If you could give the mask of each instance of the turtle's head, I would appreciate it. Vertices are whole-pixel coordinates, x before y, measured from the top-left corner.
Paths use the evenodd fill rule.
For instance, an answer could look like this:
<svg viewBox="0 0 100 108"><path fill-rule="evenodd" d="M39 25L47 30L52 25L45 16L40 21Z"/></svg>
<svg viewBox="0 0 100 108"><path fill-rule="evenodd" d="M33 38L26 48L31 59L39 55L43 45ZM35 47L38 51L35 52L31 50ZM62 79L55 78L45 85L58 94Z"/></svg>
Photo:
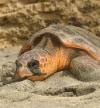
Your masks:
<svg viewBox="0 0 100 108"><path fill-rule="evenodd" d="M48 59L48 54L44 53L44 50L43 52L39 51L31 52L33 51L29 51L23 54L17 59L15 63L16 63L16 71L13 77L13 79L17 78L18 77L24 79L29 79L33 81L38 80L42 80L41 77L46 76L46 70L47 72L49 67L50 69L50 59Z"/></svg>

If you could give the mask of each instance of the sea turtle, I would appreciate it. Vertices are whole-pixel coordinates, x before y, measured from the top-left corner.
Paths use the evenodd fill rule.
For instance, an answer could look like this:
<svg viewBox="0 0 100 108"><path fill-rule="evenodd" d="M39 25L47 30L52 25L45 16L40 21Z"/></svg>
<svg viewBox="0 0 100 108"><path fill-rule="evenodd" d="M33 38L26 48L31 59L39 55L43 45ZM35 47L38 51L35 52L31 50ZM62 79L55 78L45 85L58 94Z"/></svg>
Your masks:
<svg viewBox="0 0 100 108"><path fill-rule="evenodd" d="M75 77L81 80L94 80L99 79L100 75L99 76L100 70L100 61L99 63L100 57L100 38L94 35L88 31L84 29L77 27L73 26L53 25L51 26L50 26L41 30L33 35L24 45L19 53L19 56L15 63L16 63L16 71L13 77L13 78L17 78L18 77L22 79L28 79L34 81L40 81L45 79L54 73L58 71L63 70L70 69L73 74L77 76ZM93 79L91 77L92 75ZM96 77L95 75L96 73Z"/></svg>

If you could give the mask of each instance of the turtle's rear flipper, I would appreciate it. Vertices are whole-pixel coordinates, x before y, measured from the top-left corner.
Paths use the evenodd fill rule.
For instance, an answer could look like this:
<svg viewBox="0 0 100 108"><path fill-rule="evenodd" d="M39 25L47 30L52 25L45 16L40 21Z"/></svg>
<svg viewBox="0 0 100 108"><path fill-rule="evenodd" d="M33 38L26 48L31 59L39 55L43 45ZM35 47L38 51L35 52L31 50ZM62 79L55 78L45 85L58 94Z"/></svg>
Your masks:
<svg viewBox="0 0 100 108"><path fill-rule="evenodd" d="M100 68L99 61L97 61L91 58L92 57L84 56L80 56L75 58L71 61L71 63L70 67L72 72L76 77L78 79L82 81L93 81L100 80Z"/></svg>

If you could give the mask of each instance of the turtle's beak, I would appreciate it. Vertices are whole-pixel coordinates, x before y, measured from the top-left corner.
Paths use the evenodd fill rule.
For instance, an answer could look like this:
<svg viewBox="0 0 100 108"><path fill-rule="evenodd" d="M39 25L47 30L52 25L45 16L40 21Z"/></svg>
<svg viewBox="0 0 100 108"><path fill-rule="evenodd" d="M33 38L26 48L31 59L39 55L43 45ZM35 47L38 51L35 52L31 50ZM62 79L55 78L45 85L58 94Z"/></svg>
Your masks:
<svg viewBox="0 0 100 108"><path fill-rule="evenodd" d="M13 79L19 78L18 75L17 68L12 78Z"/></svg>
<svg viewBox="0 0 100 108"><path fill-rule="evenodd" d="M31 73L30 70L26 67L20 67L22 68L17 68L14 74L13 79L19 78L23 78L22 79L33 75L32 71Z"/></svg>

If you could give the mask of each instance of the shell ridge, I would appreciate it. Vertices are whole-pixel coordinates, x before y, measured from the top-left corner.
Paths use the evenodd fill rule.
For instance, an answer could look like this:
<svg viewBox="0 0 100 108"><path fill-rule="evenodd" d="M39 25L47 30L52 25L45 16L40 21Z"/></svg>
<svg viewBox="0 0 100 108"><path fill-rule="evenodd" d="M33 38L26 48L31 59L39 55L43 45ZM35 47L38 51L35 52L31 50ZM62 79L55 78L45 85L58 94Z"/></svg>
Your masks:
<svg viewBox="0 0 100 108"><path fill-rule="evenodd" d="M91 41L91 39L92 38L93 41L97 41L99 40L95 39L97 40L94 39L94 35L92 36L92 34L88 31L83 29L78 27L70 26L57 25L53 25L51 26L50 26L39 31L32 36L24 45L19 54L20 55L22 51L26 49L31 47L35 39L44 34L49 34L47 33L51 34L57 38L63 45L67 47L71 47L80 48L85 50L90 53L92 53L90 54L96 58L96 59L100 59L100 49L99 47L94 45ZM88 35L90 36L88 40L87 41L87 37L85 39L85 36L87 36L87 34L88 33L89 33ZM85 31L86 31L86 33L84 33ZM82 32L83 30L84 32ZM90 42L89 40L90 39ZM94 42L95 43L97 42Z"/></svg>

